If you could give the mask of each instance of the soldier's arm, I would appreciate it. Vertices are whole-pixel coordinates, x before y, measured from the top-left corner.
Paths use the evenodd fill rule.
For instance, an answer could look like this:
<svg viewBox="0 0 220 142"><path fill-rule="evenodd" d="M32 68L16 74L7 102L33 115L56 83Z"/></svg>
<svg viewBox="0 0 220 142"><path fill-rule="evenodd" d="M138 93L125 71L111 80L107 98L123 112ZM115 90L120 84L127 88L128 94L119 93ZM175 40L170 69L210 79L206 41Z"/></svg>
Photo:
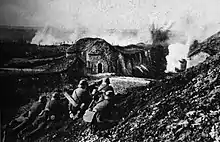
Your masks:
<svg viewBox="0 0 220 142"><path fill-rule="evenodd" d="M100 98L100 93L97 89L93 89L92 93L91 94L91 95L94 100L98 100L99 96Z"/></svg>
<svg viewBox="0 0 220 142"><path fill-rule="evenodd" d="M41 115L48 116L50 108L50 102L47 102L46 106L45 107L41 112L41 113L38 115L43 116Z"/></svg>

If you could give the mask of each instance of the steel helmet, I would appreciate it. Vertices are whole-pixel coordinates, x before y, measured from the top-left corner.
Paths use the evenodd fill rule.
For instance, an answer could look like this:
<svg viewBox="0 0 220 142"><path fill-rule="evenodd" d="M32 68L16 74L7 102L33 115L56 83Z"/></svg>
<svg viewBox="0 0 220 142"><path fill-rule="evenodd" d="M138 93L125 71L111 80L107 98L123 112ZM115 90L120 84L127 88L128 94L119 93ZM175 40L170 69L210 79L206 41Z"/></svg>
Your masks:
<svg viewBox="0 0 220 142"><path fill-rule="evenodd" d="M83 87L83 88L89 85L88 84L88 83L86 79L82 79L82 81L81 79L78 85L78 87Z"/></svg>
<svg viewBox="0 0 220 142"><path fill-rule="evenodd" d="M52 98L56 99L60 99L60 96L58 92L54 92L52 95Z"/></svg>
<svg viewBox="0 0 220 142"><path fill-rule="evenodd" d="M102 83L110 84L110 80L107 76L106 78L103 78Z"/></svg>

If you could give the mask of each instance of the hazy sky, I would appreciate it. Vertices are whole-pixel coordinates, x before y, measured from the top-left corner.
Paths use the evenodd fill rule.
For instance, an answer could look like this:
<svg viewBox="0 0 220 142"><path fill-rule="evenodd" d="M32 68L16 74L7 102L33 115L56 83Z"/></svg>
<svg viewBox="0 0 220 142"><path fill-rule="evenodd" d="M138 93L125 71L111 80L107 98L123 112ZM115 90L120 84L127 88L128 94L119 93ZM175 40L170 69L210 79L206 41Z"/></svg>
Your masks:
<svg viewBox="0 0 220 142"><path fill-rule="evenodd" d="M215 22L215 24L220 23L220 7L220 0L0 0L0 24L7 25L37 26L43 26L49 24L56 26L62 26L66 28L73 28L77 25L82 25L88 27L97 27L106 29L113 28L127 28L136 29L144 28L149 21L152 17L156 17L161 21L171 20L177 22L176 26L180 26L182 22L187 22L187 16L189 16L188 22L198 22L202 24L207 24Z"/></svg>
<svg viewBox="0 0 220 142"><path fill-rule="evenodd" d="M105 33L106 29L137 29L138 33L136 37L132 36L132 42L138 42L147 41L149 38L148 26L152 21L160 26L164 26L164 23L174 23L171 30L174 31L179 31L193 39L204 39L220 30L220 0L0 0L0 25L36 26L45 27L52 26L58 28L62 27L68 30L73 30L78 34L73 34L72 39L77 39L84 29L88 32L84 36L92 36L92 35L104 37L110 41L116 36L109 35L108 31L106 36ZM180 40L180 35L175 37ZM125 42L127 44L127 37ZM186 38L182 40L186 41Z"/></svg>
<svg viewBox="0 0 220 142"><path fill-rule="evenodd" d="M173 36L173 40L170 40L175 50L170 53L168 62L171 66L167 68L170 70L180 63L178 61L181 56L185 56L188 51L189 46L193 39L203 40L220 30L220 0L0 0L0 25L36 26L45 27L43 31L50 31L48 27L64 28L75 32L67 37L72 41L74 41L85 36L93 36L91 35L102 37L111 43L123 45L134 43L149 41L150 37L150 34L147 27L153 22L160 26L164 27L165 23L173 23L172 29L172 33L183 34L183 36ZM45 44L51 43L52 44L59 40L52 33L38 32L34 38L38 44L38 41L45 40ZM122 33L119 32L124 30L122 29L133 29L137 30L136 34L127 34L130 36L126 36ZM108 29L116 29L116 32L105 31ZM186 51L185 54L176 51ZM174 43L182 43L181 45Z"/></svg>

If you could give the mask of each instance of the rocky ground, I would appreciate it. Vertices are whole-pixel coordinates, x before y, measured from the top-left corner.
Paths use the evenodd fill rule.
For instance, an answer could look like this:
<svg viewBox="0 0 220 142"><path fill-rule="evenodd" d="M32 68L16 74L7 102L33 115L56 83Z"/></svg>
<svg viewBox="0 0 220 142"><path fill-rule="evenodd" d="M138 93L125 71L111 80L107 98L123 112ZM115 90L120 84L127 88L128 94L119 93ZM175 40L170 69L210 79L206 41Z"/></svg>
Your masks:
<svg viewBox="0 0 220 142"><path fill-rule="evenodd" d="M220 135L219 123L220 119L219 103L220 99L220 84L219 71L220 67L219 65L220 53L218 55L211 57L204 62L195 67L188 69L187 71L177 75L170 79L166 79L162 80L158 83L152 84L150 88L141 89L140 91L135 91L126 101L132 100L133 103L128 105L133 109L129 110L129 119L121 124L112 129L112 137L109 141L219 141ZM137 102L133 101L137 99Z"/></svg>

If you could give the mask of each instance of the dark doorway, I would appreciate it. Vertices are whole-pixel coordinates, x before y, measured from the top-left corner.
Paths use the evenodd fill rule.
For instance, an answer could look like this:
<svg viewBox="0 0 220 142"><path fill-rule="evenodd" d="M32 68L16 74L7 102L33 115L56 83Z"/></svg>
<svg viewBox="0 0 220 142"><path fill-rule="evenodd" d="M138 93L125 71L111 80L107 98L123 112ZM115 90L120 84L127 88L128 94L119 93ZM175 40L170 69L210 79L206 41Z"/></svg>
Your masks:
<svg viewBox="0 0 220 142"><path fill-rule="evenodd" d="M98 63L98 73L102 73L102 64L100 63Z"/></svg>

